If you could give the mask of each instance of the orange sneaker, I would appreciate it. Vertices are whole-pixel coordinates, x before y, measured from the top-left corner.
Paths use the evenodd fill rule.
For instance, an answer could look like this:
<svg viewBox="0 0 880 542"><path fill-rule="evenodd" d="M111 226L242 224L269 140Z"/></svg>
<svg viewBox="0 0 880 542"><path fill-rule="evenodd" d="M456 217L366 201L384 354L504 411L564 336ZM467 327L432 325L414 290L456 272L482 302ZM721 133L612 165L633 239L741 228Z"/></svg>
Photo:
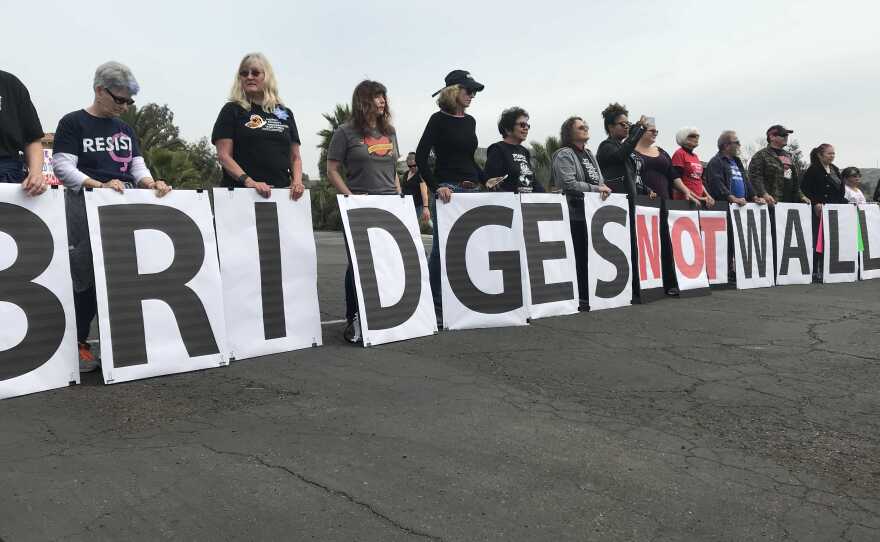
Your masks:
<svg viewBox="0 0 880 542"><path fill-rule="evenodd" d="M79 342L79 369L80 373L86 373L95 371L99 365L91 351L89 343Z"/></svg>

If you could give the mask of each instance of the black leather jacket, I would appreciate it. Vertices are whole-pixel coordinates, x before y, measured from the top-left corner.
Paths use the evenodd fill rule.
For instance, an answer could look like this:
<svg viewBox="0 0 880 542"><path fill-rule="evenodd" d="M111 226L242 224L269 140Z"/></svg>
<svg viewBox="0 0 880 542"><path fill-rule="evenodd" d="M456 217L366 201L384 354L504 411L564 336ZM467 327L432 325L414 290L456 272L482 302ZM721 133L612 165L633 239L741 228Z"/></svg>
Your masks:
<svg viewBox="0 0 880 542"><path fill-rule="evenodd" d="M617 193L625 193L634 196L638 194L648 194L649 190L642 182L638 182L636 171L636 166L631 156L637 143L644 133L645 127L635 123L630 129L628 137L622 142L609 138L601 142L598 148L596 157L607 186Z"/></svg>

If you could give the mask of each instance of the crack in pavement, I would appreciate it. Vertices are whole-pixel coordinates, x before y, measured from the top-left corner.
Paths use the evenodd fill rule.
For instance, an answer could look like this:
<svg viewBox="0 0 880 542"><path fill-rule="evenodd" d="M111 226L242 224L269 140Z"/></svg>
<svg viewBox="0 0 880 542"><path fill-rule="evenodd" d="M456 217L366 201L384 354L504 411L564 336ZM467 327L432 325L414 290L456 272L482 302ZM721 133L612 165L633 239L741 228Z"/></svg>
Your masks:
<svg viewBox="0 0 880 542"><path fill-rule="evenodd" d="M341 498L364 509L377 518L401 531L411 535L435 541L442 542L443 538L407 526L379 511L369 503L360 500L345 491L333 488L311 479L287 467L270 463L258 455L217 449L206 444L201 444L204 448L216 454L223 455L229 455L253 460L267 468L284 471L303 483L319 489L327 493Z"/></svg>

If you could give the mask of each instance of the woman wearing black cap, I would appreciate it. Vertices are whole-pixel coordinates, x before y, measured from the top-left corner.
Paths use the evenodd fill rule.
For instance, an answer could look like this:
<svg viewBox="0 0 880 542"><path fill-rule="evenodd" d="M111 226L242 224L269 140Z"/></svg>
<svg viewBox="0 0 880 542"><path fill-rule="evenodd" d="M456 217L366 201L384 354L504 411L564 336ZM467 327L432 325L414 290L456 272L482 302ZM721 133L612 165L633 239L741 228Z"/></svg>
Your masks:
<svg viewBox="0 0 880 542"><path fill-rule="evenodd" d="M475 130L475 118L465 113L476 93L484 89L484 85L474 80L468 72L463 70L454 70L445 77L445 87L431 96L438 96L437 103L440 109L430 117L416 150L416 161L418 169L429 188L437 194L432 203L435 207L438 199L445 203L449 202L453 192L477 192L485 178L484 173L477 164L474 157L478 142ZM431 211L434 217L432 250L429 262L430 280L435 307L438 317L442 311L439 243L436 207ZM433 169L429 166L428 157L433 149L435 160Z"/></svg>

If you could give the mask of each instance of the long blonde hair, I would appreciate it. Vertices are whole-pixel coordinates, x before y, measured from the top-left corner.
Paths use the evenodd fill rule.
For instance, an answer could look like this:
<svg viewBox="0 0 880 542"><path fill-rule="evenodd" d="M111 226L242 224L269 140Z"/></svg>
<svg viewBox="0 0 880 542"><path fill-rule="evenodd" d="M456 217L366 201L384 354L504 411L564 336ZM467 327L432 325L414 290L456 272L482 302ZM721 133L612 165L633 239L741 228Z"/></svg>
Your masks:
<svg viewBox="0 0 880 542"><path fill-rule="evenodd" d="M246 110L250 110L252 105L245 92L239 72L252 63L259 63L264 72L264 83L263 100L261 107L265 112L270 113L282 104L278 91L277 81L272 67L267 58L262 53L257 52L246 54L242 59L234 75L234 80L229 97L229 101L236 103Z"/></svg>

